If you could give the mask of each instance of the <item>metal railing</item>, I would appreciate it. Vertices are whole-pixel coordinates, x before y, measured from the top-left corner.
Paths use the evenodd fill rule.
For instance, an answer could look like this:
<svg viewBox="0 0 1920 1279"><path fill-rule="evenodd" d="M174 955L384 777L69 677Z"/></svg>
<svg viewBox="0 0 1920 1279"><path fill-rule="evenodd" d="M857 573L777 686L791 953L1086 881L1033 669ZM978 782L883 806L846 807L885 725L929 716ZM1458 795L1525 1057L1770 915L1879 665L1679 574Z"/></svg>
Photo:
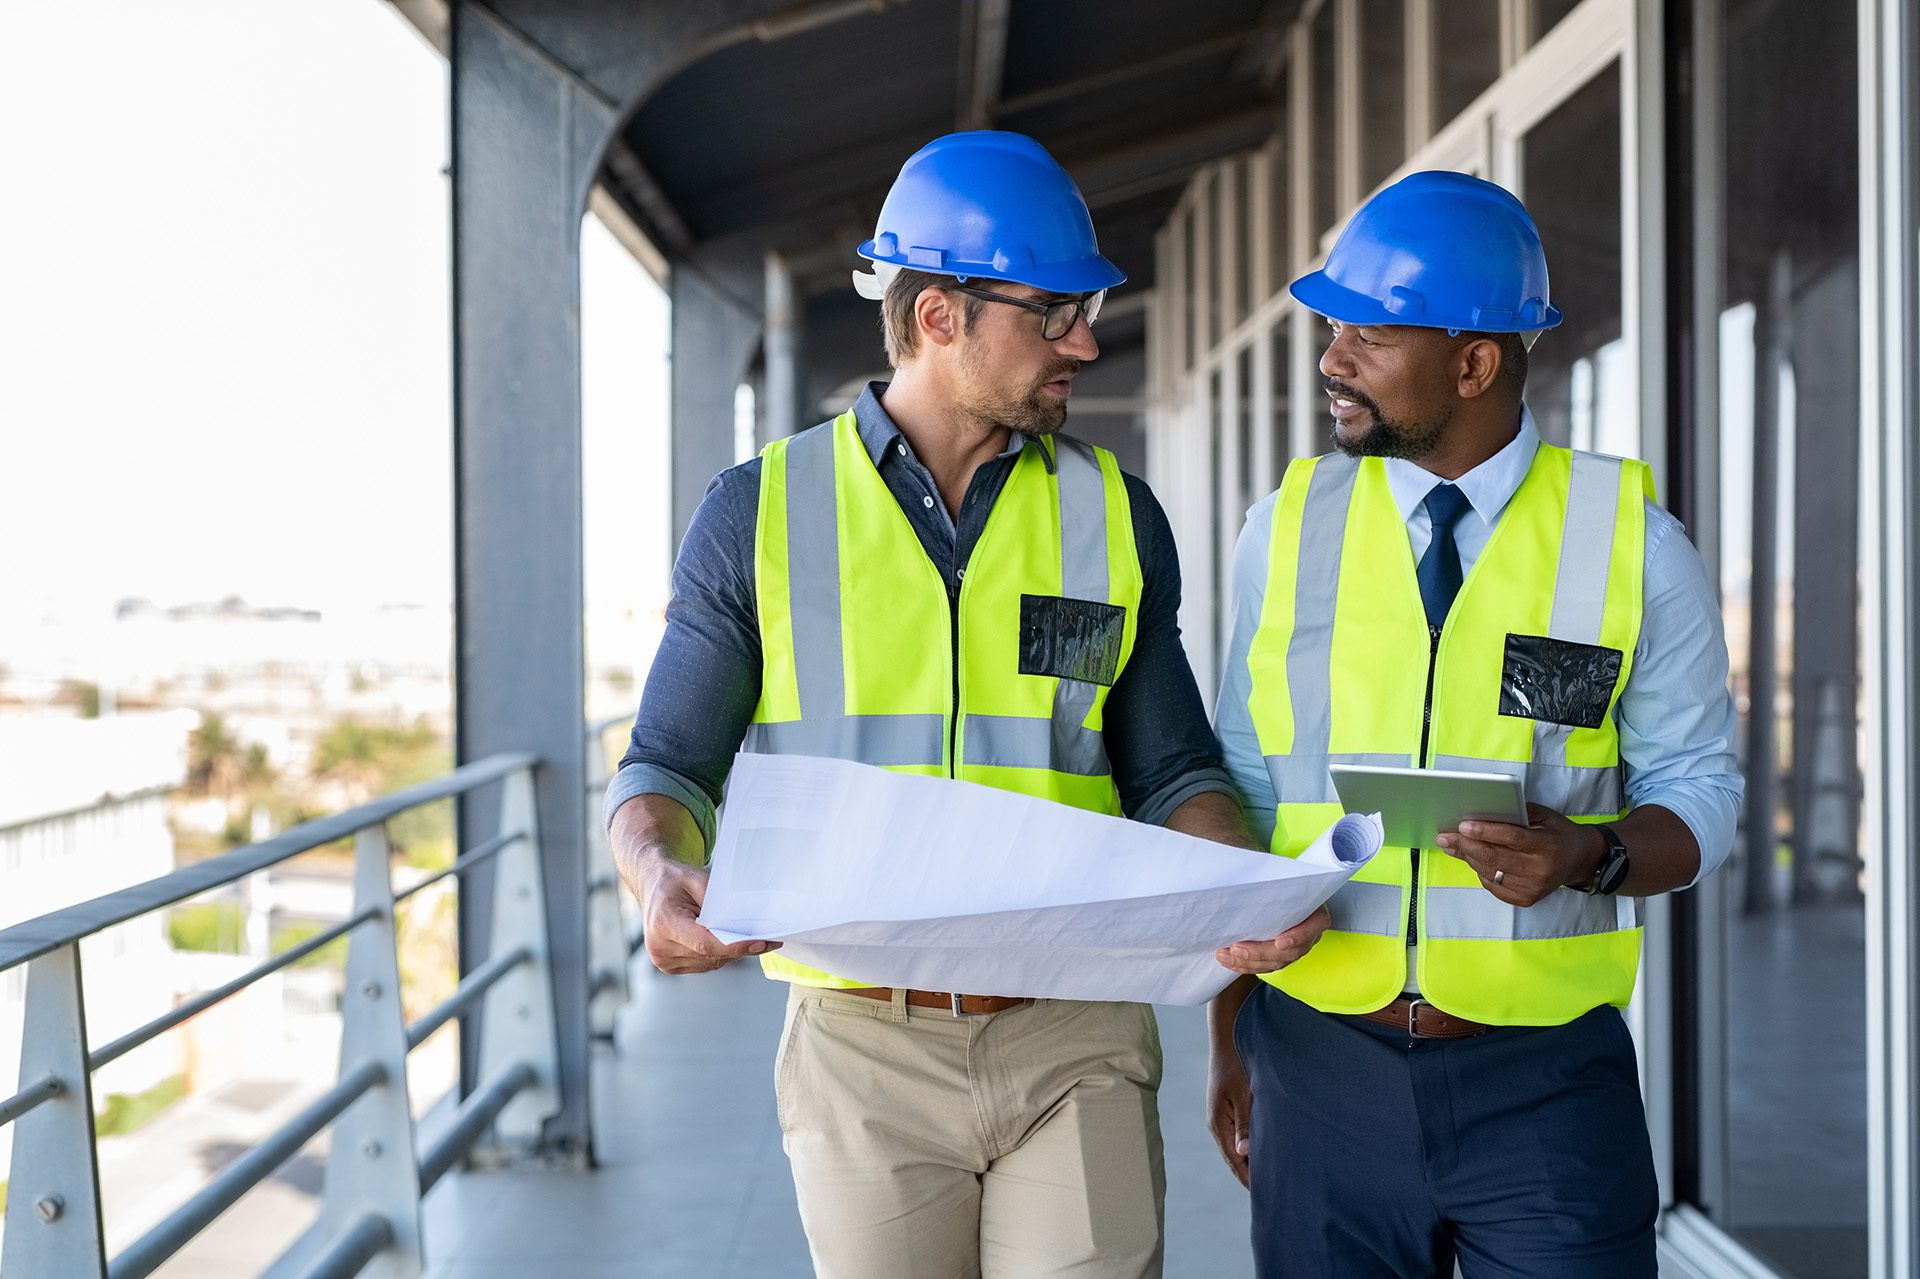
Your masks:
<svg viewBox="0 0 1920 1279"><path fill-rule="evenodd" d="M544 1120L558 1112L557 1049L533 782L534 756L502 753L442 777L161 877L0 931L0 971L27 966L20 1089L0 1100L0 1125L15 1125L1 1268L7 1276L93 1276L134 1279L149 1275L320 1132L332 1128L320 1218L277 1263L302 1262L305 1276L349 1276L379 1259L381 1274L418 1275L424 1264L420 1200L491 1128L505 1143L536 1140ZM101 1215L91 1072L343 936L347 939L339 1072L333 1085L116 1256L107 1257ZM80 942L95 933L263 871L302 853L348 837L354 838L353 907L349 918L98 1048L89 1047L82 998ZM401 1003L393 908L434 882L495 862L489 953L445 1001L408 1025ZM389 821L411 809L496 784L500 784L499 835L461 853L451 866L396 893L392 885ZM407 1055L437 1029L479 1006L478 1082L428 1149L420 1150L408 1095ZM608 1032L625 994L626 940L597 812L587 826L600 842L592 881L595 1007ZM603 726L589 737L589 770L604 779ZM600 939L601 919L610 913L612 938Z"/></svg>
<svg viewBox="0 0 1920 1279"><path fill-rule="evenodd" d="M587 883L590 981L589 1024L596 1039L611 1040L619 1011L629 1000L628 961L644 942L636 925L630 925L622 908L623 897L610 850L601 802L610 777L608 733L632 724L635 714L631 712L588 725L585 781L588 839L593 868Z"/></svg>

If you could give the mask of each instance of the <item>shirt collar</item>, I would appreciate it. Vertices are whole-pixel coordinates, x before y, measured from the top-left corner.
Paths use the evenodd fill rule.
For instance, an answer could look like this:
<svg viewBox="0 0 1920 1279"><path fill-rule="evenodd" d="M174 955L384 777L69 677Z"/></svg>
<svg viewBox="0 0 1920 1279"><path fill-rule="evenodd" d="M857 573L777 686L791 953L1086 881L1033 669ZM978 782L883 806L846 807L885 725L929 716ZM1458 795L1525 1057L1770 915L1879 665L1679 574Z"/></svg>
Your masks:
<svg viewBox="0 0 1920 1279"><path fill-rule="evenodd" d="M1491 528L1526 477L1541 440L1529 410L1523 404L1518 432L1503 448L1452 482L1460 489L1484 524ZM1384 461L1390 491L1404 521L1409 519L1433 488L1448 481L1404 459L1388 458Z"/></svg>
<svg viewBox="0 0 1920 1279"><path fill-rule="evenodd" d="M882 382L869 382L854 405L857 429L870 457L877 469L884 457L897 440L905 440L904 435L885 410L880 399L888 384ZM1055 470L1053 453L1041 443L1040 438L1014 429L1010 434L1008 447L996 456L996 460L1016 457L1029 446L1037 446L1050 474Z"/></svg>

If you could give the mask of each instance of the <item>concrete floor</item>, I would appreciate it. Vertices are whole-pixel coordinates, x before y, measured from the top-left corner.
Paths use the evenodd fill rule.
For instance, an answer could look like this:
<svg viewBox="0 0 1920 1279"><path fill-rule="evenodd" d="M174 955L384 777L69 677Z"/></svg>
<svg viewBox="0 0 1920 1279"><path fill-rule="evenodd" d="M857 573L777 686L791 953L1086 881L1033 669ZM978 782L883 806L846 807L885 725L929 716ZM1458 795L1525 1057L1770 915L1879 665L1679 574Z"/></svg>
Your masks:
<svg viewBox="0 0 1920 1279"><path fill-rule="evenodd" d="M427 1199L428 1274L434 1279L517 1279L529 1275L637 1279L788 1279L812 1274L774 1113L771 1064L782 1017L785 989L746 964L699 977L668 979L642 964L635 967L633 1001L623 1016L617 1042L596 1060L594 1108L601 1169L584 1175L533 1170L449 1175ZM1161 1098L1168 1171L1166 1272L1170 1279L1240 1279L1251 1274L1246 1196L1227 1172L1202 1124L1205 1053L1202 1009L1161 1009L1166 1068Z"/></svg>
<svg viewBox="0 0 1920 1279"><path fill-rule="evenodd" d="M427 1200L427 1240L431 1279L500 1279L523 1275L784 1279L811 1274L774 1115L771 1068L785 991L747 965L697 978L667 979L643 963L634 968L633 1004L623 1014L617 1046L605 1046L596 1063L595 1115L602 1166L596 1174L513 1171L449 1176ZM1817 1279L1864 1274L1865 1124L1861 911L1856 904L1805 908L1731 922L1729 1041L1728 1200L1708 1212L1787 1273ZM1251 1274L1246 1196L1228 1176L1201 1122L1205 1059L1202 1009L1162 1008L1160 1014L1167 1061L1161 1101L1168 1170L1166 1275L1171 1279L1240 1279Z"/></svg>

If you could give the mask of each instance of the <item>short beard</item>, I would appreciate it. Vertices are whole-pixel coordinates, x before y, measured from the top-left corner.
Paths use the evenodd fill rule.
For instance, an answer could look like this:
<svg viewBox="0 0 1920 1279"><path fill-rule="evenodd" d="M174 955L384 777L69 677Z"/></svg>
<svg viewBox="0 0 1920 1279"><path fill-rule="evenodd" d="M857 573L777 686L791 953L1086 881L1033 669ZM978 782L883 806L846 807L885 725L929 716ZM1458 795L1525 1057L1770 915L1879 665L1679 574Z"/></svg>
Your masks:
<svg viewBox="0 0 1920 1279"><path fill-rule="evenodd" d="M1081 362L1073 359L1048 369L1038 384L1022 397L983 396L961 406L973 416L1030 436L1045 437L1060 431L1068 415L1068 402L1044 394L1043 387L1047 382L1076 372Z"/></svg>
<svg viewBox="0 0 1920 1279"><path fill-rule="evenodd" d="M1333 429L1333 442L1342 453L1350 457L1380 457L1416 461L1430 454L1438 445L1452 419L1454 409L1450 404L1439 417L1423 423L1404 423L1388 418L1373 400L1346 384L1328 378L1326 390L1362 406L1371 415L1371 425L1357 438L1343 438L1341 433L1344 423L1336 422Z"/></svg>

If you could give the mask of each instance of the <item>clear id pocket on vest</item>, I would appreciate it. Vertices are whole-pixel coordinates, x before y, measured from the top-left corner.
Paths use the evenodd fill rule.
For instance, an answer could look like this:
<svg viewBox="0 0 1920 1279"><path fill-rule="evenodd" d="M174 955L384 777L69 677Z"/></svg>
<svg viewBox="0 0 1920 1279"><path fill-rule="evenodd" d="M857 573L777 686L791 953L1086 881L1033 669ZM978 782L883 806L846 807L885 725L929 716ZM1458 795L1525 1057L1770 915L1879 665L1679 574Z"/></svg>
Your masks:
<svg viewBox="0 0 1920 1279"><path fill-rule="evenodd" d="M1605 720L1624 657L1621 650L1537 636L1508 634L1506 639L1498 713L1581 728L1599 728Z"/></svg>
<svg viewBox="0 0 1920 1279"><path fill-rule="evenodd" d="M1111 687L1119 671L1126 610L1121 606L1069 598L1022 594L1018 673L1071 679Z"/></svg>

